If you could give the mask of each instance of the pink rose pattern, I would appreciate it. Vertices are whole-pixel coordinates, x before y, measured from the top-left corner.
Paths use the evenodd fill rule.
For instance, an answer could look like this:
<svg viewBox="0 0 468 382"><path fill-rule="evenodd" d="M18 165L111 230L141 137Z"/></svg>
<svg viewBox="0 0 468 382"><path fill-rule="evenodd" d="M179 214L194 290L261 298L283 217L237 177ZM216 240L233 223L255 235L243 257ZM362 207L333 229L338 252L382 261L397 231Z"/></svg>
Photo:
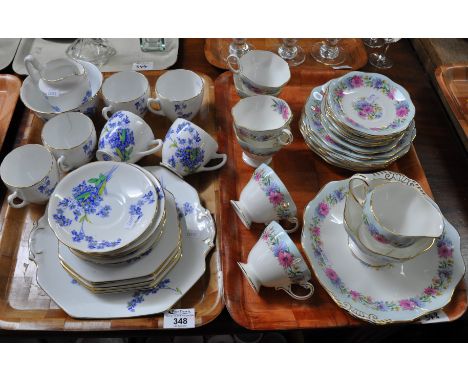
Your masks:
<svg viewBox="0 0 468 382"><path fill-rule="evenodd" d="M285 196L282 191L280 185L273 180L265 170L266 169L262 167L258 167L253 174L253 180L258 183L260 187L265 194L268 198L270 202L275 208L277 214L280 219L286 218L291 216L291 212L289 209L289 203L285 200Z"/></svg>
<svg viewBox="0 0 468 382"><path fill-rule="evenodd" d="M295 262L293 261L301 255L293 253L285 242L281 240L274 228L269 226L264 231L261 236L261 239L266 242L266 243L273 253L273 255L277 258L278 262L284 269L287 273L289 278L294 282L295 280L300 281L304 280L304 273L308 271L304 263L304 262Z"/></svg>
<svg viewBox="0 0 468 382"><path fill-rule="evenodd" d="M433 299L441 295L451 282L453 271L453 243L446 236L445 232L437 241L437 246L439 261L437 273L433 278L431 284L424 289L421 294L413 297L396 301L375 301L371 296L367 296L357 291L349 289L341 279L327 259L323 249L323 244L320 237L321 233L320 225L328 215L332 207L345 198L347 190L343 187L327 195L317 206L308 225L313 252L319 266L338 293L344 296L378 311L411 311L422 308Z"/></svg>
<svg viewBox="0 0 468 382"><path fill-rule="evenodd" d="M274 100L273 98L273 103L272 107L274 111L278 112L282 117L284 121L287 121L288 120L290 116L290 112L289 108L285 102L281 100Z"/></svg>
<svg viewBox="0 0 468 382"><path fill-rule="evenodd" d="M335 85L330 95L332 99L331 105L337 115L343 116L344 120L352 126L364 130L369 129L358 122L346 116L342 108L342 100L346 92L345 90L353 89L363 87L374 88L394 102L396 118L391 123L385 126L369 128L374 131L378 131L395 130L408 123L408 115L410 111L410 105L408 101L395 101L395 94L398 90L387 81L369 74L362 75L358 74L351 76L345 77ZM353 107L361 118L369 120L373 120L382 117L382 109L378 104L367 102L364 97L353 103Z"/></svg>

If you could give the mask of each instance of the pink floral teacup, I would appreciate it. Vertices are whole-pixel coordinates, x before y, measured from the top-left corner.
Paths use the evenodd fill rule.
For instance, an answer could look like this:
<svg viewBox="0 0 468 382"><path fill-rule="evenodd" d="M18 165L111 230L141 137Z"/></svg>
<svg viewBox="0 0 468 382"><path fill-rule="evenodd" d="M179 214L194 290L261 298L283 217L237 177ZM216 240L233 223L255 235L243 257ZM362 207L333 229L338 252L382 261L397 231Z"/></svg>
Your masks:
<svg viewBox="0 0 468 382"><path fill-rule="evenodd" d="M302 257L298 249L288 235L279 224L275 222L271 222L266 228L258 241L249 253L247 263L237 262L252 288L258 293L261 286L270 287L275 287L276 290L283 290L292 297L298 300L305 300L311 297L314 292L314 287L309 281L311 278L311 274L307 264ZM298 295L293 292L291 288L292 284L297 284L308 290L307 295Z"/></svg>
<svg viewBox="0 0 468 382"><path fill-rule="evenodd" d="M239 201L235 201L231 200L231 204L244 225L250 229L252 222L268 224L273 221L286 220L294 226L285 232L295 232L299 226L299 222L296 216L297 212L297 208L285 186L276 173L267 164L261 164L254 172L250 180L240 194Z"/></svg>

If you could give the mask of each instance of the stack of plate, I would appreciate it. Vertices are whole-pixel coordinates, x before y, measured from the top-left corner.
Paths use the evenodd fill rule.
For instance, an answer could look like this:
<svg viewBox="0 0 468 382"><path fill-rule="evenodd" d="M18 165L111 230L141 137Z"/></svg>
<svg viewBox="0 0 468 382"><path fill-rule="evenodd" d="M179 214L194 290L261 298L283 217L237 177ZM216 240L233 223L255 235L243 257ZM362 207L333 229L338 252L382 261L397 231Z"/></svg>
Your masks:
<svg viewBox="0 0 468 382"><path fill-rule="evenodd" d="M300 122L300 129L309 148L329 163L340 167L358 171L370 170L384 168L407 153L416 135L414 119L415 109L408 93L405 89L385 76L374 73L352 72L313 89L306 103Z"/></svg>
<svg viewBox="0 0 468 382"><path fill-rule="evenodd" d="M76 281L94 293L110 293L151 288L158 284L162 279L175 265L181 257L181 231L178 212L174 198L169 192L163 190L157 178L147 171L135 165L112 162L94 162L79 168L66 176L57 186L50 200L48 208L48 222L58 240L58 251L60 264ZM137 262L141 257L148 257L146 262Z"/></svg>

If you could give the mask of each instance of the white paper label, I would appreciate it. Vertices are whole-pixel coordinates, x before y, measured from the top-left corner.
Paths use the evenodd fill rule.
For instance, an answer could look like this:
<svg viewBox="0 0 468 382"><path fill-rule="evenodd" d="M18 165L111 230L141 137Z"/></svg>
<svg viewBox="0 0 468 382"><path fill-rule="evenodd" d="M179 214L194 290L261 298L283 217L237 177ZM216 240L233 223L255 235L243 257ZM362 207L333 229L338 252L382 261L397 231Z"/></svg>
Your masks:
<svg viewBox="0 0 468 382"><path fill-rule="evenodd" d="M47 96L50 97L59 97L60 93L56 90L48 90L47 92Z"/></svg>
<svg viewBox="0 0 468 382"><path fill-rule="evenodd" d="M195 328L195 308L190 309L170 309L164 313L164 328Z"/></svg>
<svg viewBox="0 0 468 382"><path fill-rule="evenodd" d="M448 322L449 320L448 316L446 314L443 310L438 310L438 311L430 313L424 316L420 319L421 323L425 324L429 323Z"/></svg>
<svg viewBox="0 0 468 382"><path fill-rule="evenodd" d="M138 71L151 70L153 69L153 62L134 62L132 66L132 70Z"/></svg>

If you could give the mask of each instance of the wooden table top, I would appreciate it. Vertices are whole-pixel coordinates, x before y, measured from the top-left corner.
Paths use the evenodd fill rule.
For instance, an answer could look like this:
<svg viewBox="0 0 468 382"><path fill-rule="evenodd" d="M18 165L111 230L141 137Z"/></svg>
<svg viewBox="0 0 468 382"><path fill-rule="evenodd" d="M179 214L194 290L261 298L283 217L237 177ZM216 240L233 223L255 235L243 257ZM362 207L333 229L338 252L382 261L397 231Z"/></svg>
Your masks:
<svg viewBox="0 0 468 382"><path fill-rule="evenodd" d="M393 80L406 88L411 96L416 108L417 135L414 144L436 201L447 219L454 225L461 235L462 254L468 256L468 157L458 137L430 80L409 41L404 39L389 48L388 54L394 61L393 68L379 72L388 76ZM183 68L205 73L214 80L224 71L209 64L205 57L204 50L204 39L180 39L178 59L176 63L172 68ZM239 328L230 319L228 314L224 312L213 323L208 325L203 331L211 330L207 327L212 325L214 332L222 329ZM367 65L361 70L365 71L378 72L374 67ZM18 123L18 118L21 118L21 112L17 112L17 116L11 123ZM3 73L12 73L11 64ZM18 109L24 108L19 101ZM7 141L4 146L8 146Z"/></svg>

